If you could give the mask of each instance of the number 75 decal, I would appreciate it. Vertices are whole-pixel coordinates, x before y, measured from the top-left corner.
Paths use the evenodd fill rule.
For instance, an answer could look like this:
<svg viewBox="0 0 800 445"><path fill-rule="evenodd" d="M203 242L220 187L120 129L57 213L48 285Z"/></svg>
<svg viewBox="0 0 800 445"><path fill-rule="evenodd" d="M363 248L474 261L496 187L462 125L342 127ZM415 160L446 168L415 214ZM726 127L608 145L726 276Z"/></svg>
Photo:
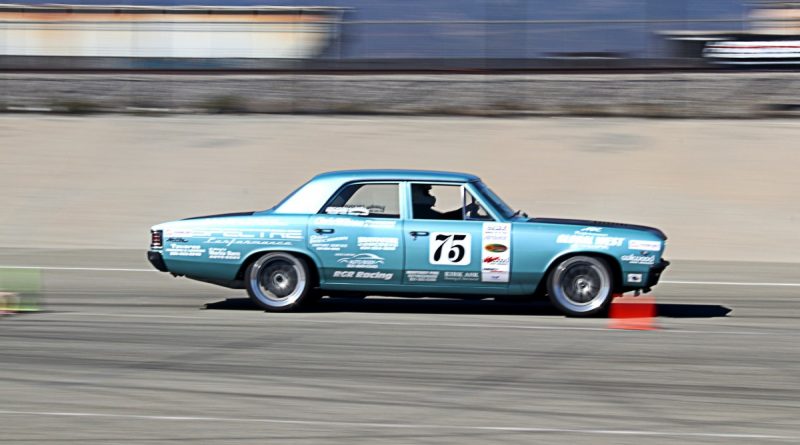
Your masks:
<svg viewBox="0 0 800 445"><path fill-rule="evenodd" d="M469 265L471 261L471 234L447 233L432 233L430 237L429 254L429 261L432 264L447 265Z"/></svg>

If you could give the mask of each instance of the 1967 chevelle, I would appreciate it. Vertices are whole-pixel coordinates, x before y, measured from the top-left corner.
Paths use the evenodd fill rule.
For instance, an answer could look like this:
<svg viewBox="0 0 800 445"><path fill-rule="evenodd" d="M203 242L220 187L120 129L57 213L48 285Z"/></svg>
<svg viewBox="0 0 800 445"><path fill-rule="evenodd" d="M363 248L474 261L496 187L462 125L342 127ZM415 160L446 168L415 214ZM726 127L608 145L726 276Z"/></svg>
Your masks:
<svg viewBox="0 0 800 445"><path fill-rule="evenodd" d="M153 226L148 260L160 271L234 288L246 288L253 302L268 311L285 311L326 295L362 295L439 296L458 298L522 298L547 294L554 305L569 316L588 316L606 310L614 294L630 291L649 292L669 263L662 259L666 236L656 228L626 224L551 218L530 218L520 211L514 211L476 176L458 173L397 170L363 170L326 173L316 176L269 210L189 218Z"/></svg>

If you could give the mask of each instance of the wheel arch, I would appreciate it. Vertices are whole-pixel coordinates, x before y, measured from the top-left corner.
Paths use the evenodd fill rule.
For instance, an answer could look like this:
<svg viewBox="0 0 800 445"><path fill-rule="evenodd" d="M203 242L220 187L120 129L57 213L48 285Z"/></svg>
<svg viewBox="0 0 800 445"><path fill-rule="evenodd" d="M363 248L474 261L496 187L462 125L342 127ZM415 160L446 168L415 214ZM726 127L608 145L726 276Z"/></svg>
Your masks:
<svg viewBox="0 0 800 445"><path fill-rule="evenodd" d="M290 253L305 261L311 274L312 286L317 287L320 283L320 267L317 261L307 252L297 249L262 249L251 252L242 263L237 272L236 277L237 280L244 280L245 273L248 267L264 254L271 253Z"/></svg>
<svg viewBox="0 0 800 445"><path fill-rule="evenodd" d="M612 293L619 293L623 286L623 274L621 265L617 258L609 254L595 251L572 251L562 253L554 257L549 263L536 288L534 295L542 296L546 294L547 290L547 281L549 277L556 265L569 258L579 256L586 256L600 259L605 261L611 269L612 283Z"/></svg>

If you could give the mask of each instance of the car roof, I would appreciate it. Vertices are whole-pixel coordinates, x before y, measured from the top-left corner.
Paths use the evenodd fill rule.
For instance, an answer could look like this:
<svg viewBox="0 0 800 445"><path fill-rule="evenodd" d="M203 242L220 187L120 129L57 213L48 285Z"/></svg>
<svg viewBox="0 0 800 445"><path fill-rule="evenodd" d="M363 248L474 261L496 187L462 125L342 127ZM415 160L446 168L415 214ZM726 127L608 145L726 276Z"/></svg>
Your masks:
<svg viewBox="0 0 800 445"><path fill-rule="evenodd" d="M327 179L345 182L364 180L392 180L415 181L434 181L457 182L464 182L479 181L478 177L474 175L466 173L422 170L394 169L362 169L360 170L347 170L327 172L318 175L313 179Z"/></svg>
<svg viewBox="0 0 800 445"><path fill-rule="evenodd" d="M336 171L319 174L298 189L271 210L275 213L282 213L299 214L316 213L340 187L347 183L363 181L410 181L433 182L453 182L460 183L478 181L478 177L470 174L436 171L389 169L356 170Z"/></svg>

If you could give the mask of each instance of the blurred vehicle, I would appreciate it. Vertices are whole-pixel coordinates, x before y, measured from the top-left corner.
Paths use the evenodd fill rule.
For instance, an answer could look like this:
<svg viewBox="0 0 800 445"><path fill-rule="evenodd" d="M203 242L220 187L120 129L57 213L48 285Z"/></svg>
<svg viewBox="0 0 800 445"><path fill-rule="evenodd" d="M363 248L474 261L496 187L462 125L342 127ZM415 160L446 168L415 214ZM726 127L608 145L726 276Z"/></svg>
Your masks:
<svg viewBox="0 0 800 445"><path fill-rule="evenodd" d="M708 42L703 51L703 57L714 63L737 65L773 65L796 64L800 63L800 39L789 40L783 39L774 39L772 40L748 40Z"/></svg>
<svg viewBox="0 0 800 445"><path fill-rule="evenodd" d="M777 0L754 0L747 5L752 7L743 23L749 23L749 29L724 30L682 30L658 32L670 42L672 56L684 58L701 58L714 65L784 65L791 66L800 63L800 2Z"/></svg>
<svg viewBox="0 0 800 445"><path fill-rule="evenodd" d="M152 226L149 260L160 271L235 288L246 288L253 302L268 311L286 311L325 295L358 295L441 296L459 298L482 298L488 296L528 297L546 294L561 311L571 316L585 316L605 311L615 293L651 290L669 263L662 258L666 237L659 229L625 224L550 218L529 218L522 212L512 210L476 176L458 173L396 170L358 170L319 174L270 210L197 217Z"/></svg>

